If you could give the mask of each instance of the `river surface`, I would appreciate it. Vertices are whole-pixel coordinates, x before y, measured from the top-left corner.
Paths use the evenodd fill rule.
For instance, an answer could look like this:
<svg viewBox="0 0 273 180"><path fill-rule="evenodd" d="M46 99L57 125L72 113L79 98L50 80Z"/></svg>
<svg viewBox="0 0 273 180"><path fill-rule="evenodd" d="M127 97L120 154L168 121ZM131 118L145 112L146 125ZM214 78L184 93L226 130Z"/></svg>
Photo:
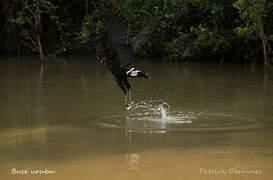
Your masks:
<svg viewBox="0 0 273 180"><path fill-rule="evenodd" d="M132 88L133 102L127 109L124 104L124 97L110 73L105 70L103 66L88 59L70 58L47 64L41 67L37 61L26 59L18 60L1 58L0 63L0 180L27 179L44 179L73 180L77 179L106 180L140 180L223 179L258 179L269 180L273 179L273 82L270 74L265 78L264 74L257 69L242 65L226 64L222 67L218 64L204 63L173 63L138 61L134 66L151 74L151 79L130 79Z"/></svg>

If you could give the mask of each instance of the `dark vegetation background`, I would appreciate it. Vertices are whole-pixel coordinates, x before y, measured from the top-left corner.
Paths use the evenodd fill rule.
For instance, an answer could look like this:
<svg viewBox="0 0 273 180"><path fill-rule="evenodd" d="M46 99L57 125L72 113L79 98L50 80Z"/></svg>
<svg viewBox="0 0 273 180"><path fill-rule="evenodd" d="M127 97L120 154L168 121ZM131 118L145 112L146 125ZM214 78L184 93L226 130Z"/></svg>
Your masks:
<svg viewBox="0 0 273 180"><path fill-rule="evenodd" d="M271 65L273 60L273 0L126 0L24 0L1 0L0 13L0 56L17 55L30 55L37 54L43 62L47 60L62 55L80 54L95 55L95 46L99 35L99 31L102 27L109 11L113 7L120 7L128 18L131 38L144 27L152 16L163 16L161 23L156 31L142 49L138 56L153 57L160 57L163 59L173 61L195 60L216 61L222 63L227 61L231 62L250 63L260 65L264 65L265 69L271 69Z"/></svg>

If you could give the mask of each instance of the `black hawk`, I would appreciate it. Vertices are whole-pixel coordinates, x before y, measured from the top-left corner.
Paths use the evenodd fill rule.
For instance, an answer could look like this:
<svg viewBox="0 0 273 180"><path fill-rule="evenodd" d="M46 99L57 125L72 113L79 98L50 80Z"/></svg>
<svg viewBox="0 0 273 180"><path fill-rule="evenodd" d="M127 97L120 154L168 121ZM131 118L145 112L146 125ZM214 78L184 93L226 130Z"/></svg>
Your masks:
<svg viewBox="0 0 273 180"><path fill-rule="evenodd" d="M114 77L117 83L124 93L125 95L125 105L128 106L132 101L131 91L131 87L129 83L127 78L130 77L149 78L148 74L134 68L133 67L129 68L132 63L134 56L156 28L159 22L160 17L152 18L148 24L135 36L130 40L128 40L128 36L129 30L127 18L126 18L121 10L115 7L110 13L103 27L100 32L99 49L98 55L99 53L100 62L105 65L107 70L109 70ZM128 100L127 93L129 96L129 103L128 105Z"/></svg>

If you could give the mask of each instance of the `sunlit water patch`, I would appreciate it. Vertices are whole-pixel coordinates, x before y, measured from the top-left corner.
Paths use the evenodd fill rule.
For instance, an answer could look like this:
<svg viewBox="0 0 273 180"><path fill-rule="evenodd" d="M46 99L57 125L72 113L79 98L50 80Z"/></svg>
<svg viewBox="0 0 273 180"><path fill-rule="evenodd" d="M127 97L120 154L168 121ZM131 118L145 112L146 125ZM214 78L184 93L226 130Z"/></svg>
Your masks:
<svg viewBox="0 0 273 180"><path fill-rule="evenodd" d="M103 127L124 129L129 130L132 132L147 133L164 133L172 131L225 131L242 130L246 130L260 127L259 121L257 119L244 115L224 113L211 112L205 111L200 112L194 111L179 111L172 108L170 106L167 102L161 101L154 101L147 101L133 102L127 109L129 114L121 116L112 116L100 117L98 120L98 124Z"/></svg>

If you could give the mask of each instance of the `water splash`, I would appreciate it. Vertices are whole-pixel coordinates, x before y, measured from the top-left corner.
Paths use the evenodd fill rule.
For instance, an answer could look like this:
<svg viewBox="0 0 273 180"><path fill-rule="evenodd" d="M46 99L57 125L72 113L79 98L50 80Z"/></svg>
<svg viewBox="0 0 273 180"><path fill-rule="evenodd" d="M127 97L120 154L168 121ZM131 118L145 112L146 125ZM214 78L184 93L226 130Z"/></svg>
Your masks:
<svg viewBox="0 0 273 180"><path fill-rule="evenodd" d="M188 123L192 123L192 116L189 115L191 114L176 112L178 111L172 109L170 105L166 102L162 101L151 100L149 101L145 101L133 102L127 110L129 115L127 117L128 120L133 120L133 121L137 120L142 121L146 121L159 123L165 126L167 124L175 124Z"/></svg>
<svg viewBox="0 0 273 180"><path fill-rule="evenodd" d="M164 108L162 105L159 106L160 108L162 120L163 123L166 123L166 118L167 118L165 109Z"/></svg>
<svg viewBox="0 0 273 180"><path fill-rule="evenodd" d="M162 120L161 118L161 122L165 124L166 123L170 120L172 119L172 118L169 113L170 107L168 103L164 102L162 102L162 103L158 105L158 111L160 112Z"/></svg>

